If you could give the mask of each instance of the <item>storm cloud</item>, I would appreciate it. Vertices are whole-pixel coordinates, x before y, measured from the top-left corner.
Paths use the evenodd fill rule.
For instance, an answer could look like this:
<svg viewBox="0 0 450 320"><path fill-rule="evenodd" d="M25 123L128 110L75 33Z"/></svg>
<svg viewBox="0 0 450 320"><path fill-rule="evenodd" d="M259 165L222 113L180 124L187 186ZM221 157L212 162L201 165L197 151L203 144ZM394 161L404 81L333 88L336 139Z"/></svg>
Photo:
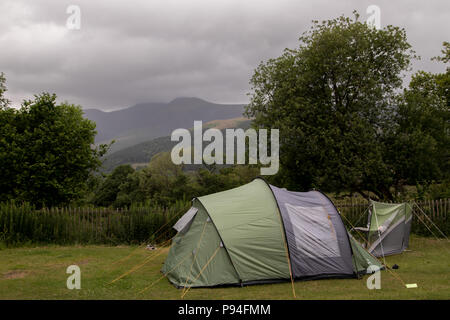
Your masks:
<svg viewBox="0 0 450 320"><path fill-rule="evenodd" d="M118 1L47 1L3 0L0 4L0 70L5 73L9 90L7 96L16 105L42 91L54 92L61 99L90 108L109 110L144 102L165 102L181 96L193 96L220 103L247 103L250 89L249 80L256 66L262 61L280 55L285 48L295 48L298 44L298 37L311 26L311 20L322 20L344 15L351 16L353 10L357 10L364 21L367 17L366 8L370 5L378 5L381 10L381 27L390 24L405 28L412 47L422 59L414 63L412 71L423 70L441 73L445 66L429 59L440 54L443 41L449 41L450 1L437 1L320 1L279 0L275 1L199 0L170 1L166 0ZM81 29L69 30L65 24L70 15L66 12L68 5L78 5L81 11Z"/></svg>

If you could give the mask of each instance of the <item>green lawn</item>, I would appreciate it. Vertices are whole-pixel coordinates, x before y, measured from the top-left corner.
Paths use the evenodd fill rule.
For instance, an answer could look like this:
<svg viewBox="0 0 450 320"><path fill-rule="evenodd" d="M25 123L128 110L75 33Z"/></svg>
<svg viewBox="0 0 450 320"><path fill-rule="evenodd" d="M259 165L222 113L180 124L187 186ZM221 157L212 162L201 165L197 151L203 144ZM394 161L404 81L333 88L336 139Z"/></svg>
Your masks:
<svg viewBox="0 0 450 320"><path fill-rule="evenodd" d="M0 250L0 299L181 299L182 290L174 288L165 278L143 294L138 292L162 276L159 271L167 253L167 248L161 249L163 253L137 271L112 284L107 283L140 263L147 257L156 253L142 248L123 246L114 247L100 246L73 246L67 247L47 246L45 247L5 249ZM398 264L400 268L394 272L406 283L417 283L418 288L406 289L398 279L385 270L381 272L381 290L368 290L366 286L366 276L363 280L347 279L323 280L296 282L295 287L298 299L450 299L450 246L447 242L412 236L410 242L410 250L402 254L385 258L388 265ZM292 299L291 283L249 286L244 288L236 287L203 289L193 289L188 292L184 299ZM66 267L72 264L80 265L81 271L81 290L67 290L66 285ZM112 264L134 251L134 255L124 262Z"/></svg>

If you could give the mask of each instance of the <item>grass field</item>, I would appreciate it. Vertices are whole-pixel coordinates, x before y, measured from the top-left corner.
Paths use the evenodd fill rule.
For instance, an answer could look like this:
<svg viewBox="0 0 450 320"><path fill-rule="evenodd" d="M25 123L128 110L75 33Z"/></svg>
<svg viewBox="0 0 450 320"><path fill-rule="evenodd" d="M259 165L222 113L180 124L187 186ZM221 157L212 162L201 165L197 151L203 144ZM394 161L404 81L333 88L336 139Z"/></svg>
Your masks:
<svg viewBox="0 0 450 320"><path fill-rule="evenodd" d="M5 249L0 250L0 299L181 299L182 290L175 288L164 278L143 294L138 293L161 276L160 269L167 253L168 248L158 249L165 251L135 272L112 284L107 283L140 263L148 256L157 254L162 251L150 251L137 247L77 246L64 247L58 246L45 247ZM401 281L385 270L381 272L381 290L369 290L366 286L366 279L342 279L307 281L301 281L294 283L298 299L450 299L450 246L447 242L411 236L410 250L400 255L387 257L386 261L389 266L396 264L400 266L399 270L394 270ZM184 299L293 299L291 284L287 283L239 287L191 289ZM67 290L66 285L66 267L73 264L79 265L81 272L81 290ZM406 289L401 280L407 283L417 283L418 288ZM121 263L114 263L135 251L129 259Z"/></svg>

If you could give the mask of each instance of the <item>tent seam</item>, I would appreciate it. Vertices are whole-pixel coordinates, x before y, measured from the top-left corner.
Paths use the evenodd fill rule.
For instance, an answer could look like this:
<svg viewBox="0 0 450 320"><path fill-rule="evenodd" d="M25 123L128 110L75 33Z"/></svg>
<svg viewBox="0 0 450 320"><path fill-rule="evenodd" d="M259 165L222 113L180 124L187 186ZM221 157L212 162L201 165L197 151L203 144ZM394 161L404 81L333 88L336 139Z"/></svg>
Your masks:
<svg viewBox="0 0 450 320"><path fill-rule="evenodd" d="M260 179L266 184L272 195L277 206L277 209L283 231L286 248L289 258L288 264L289 264L291 274L292 276L292 269L293 271L292 264L291 260L292 261L288 243L287 238L286 231L282 215L281 214L281 210L279 206L278 202L272 189L270 186L270 184L262 177L258 177L253 180Z"/></svg>

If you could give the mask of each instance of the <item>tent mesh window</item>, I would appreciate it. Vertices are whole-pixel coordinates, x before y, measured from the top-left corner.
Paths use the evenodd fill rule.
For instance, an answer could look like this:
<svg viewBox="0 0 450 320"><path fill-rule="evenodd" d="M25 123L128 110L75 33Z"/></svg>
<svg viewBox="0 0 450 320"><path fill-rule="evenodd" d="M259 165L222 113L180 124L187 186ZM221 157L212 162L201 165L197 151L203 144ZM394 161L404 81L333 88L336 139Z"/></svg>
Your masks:
<svg viewBox="0 0 450 320"><path fill-rule="evenodd" d="M293 230L297 247L302 253L312 258L319 257L339 257L341 256L336 237L336 233L330 218L324 207L320 206L310 207L295 206L291 204L287 203L285 205L293 226Z"/></svg>

